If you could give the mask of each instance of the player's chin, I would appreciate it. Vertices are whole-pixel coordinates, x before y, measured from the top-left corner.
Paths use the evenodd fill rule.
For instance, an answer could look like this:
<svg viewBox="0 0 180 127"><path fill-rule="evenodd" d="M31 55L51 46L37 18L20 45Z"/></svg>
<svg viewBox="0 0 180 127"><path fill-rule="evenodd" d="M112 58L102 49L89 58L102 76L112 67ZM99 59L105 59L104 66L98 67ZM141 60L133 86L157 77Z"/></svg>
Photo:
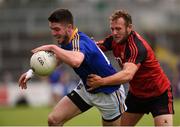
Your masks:
<svg viewBox="0 0 180 127"><path fill-rule="evenodd" d="M117 38L114 40L118 43L119 43L123 40L118 38Z"/></svg>

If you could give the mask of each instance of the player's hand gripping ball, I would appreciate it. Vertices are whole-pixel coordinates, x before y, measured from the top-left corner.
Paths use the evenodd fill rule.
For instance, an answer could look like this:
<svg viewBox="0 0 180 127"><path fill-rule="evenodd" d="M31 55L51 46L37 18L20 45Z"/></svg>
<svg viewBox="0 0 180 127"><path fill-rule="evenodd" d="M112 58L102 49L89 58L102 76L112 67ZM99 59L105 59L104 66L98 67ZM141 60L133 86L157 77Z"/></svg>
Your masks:
<svg viewBox="0 0 180 127"><path fill-rule="evenodd" d="M39 75L40 76L47 76L51 74L55 69L57 65L57 60L55 54L53 52L45 51L41 51L34 53L31 57L30 61L30 65L35 74Z"/></svg>

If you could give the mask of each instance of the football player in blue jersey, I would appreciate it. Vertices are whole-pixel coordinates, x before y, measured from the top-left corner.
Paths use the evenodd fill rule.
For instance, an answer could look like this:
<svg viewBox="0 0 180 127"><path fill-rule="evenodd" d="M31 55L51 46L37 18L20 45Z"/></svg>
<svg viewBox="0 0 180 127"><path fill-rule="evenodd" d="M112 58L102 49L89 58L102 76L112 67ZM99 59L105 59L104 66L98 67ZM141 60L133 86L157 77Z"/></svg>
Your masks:
<svg viewBox="0 0 180 127"><path fill-rule="evenodd" d="M94 106L99 109L102 116L102 124L105 126L116 126L120 125L120 117L122 113L127 109L124 103L125 95L123 87L121 87L121 84L112 86L100 87L90 92L87 91L88 87L86 83L87 78L89 74L96 74L104 77L112 75L116 73L115 69L112 66L106 57L103 53L98 47L93 40L89 38L85 33L79 32L77 28L74 25L73 21L73 17L70 11L66 9L57 9L52 13L48 19L49 21L49 26L51 30L52 34L56 39L59 45L44 45L36 48L31 51L34 53L40 51L40 50L51 51L55 53L57 58L58 59L72 67L81 80L76 88L69 94L61 99L51 112L48 117L48 126L59 125L63 125L65 122L87 110ZM28 79L26 76L27 72L21 75L19 82L19 86L23 89L27 89L26 83Z"/></svg>

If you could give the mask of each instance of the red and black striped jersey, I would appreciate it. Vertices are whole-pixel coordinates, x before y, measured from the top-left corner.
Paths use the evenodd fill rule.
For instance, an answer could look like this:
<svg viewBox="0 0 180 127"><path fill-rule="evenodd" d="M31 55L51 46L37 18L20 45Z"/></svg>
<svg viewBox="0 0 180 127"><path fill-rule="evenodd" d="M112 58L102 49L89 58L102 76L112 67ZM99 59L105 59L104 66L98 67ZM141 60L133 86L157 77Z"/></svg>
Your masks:
<svg viewBox="0 0 180 127"><path fill-rule="evenodd" d="M123 44L115 42L112 35L110 35L106 38L105 39L102 44L98 45L103 51L112 50L116 60L117 60L121 68L125 62L131 62L137 65L138 66L138 70L135 74L133 78L129 83L130 85L129 89L131 93L138 97L143 98L153 97L161 95L170 86L170 82L160 66L160 65L156 58L152 49L149 45L137 32L133 31L132 31L125 42Z"/></svg>

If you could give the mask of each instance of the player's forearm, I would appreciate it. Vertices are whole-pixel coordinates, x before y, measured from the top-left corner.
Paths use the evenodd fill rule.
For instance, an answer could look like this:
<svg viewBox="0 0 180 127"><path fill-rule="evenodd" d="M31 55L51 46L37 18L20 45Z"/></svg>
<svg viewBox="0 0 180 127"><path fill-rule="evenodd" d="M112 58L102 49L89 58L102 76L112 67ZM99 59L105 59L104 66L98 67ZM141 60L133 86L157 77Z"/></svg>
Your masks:
<svg viewBox="0 0 180 127"><path fill-rule="evenodd" d="M137 71L138 69L137 65L136 65L133 63L126 62L123 67L123 70L118 72L115 74L111 76L103 78L103 81L104 85L109 85L107 84L112 85L126 83L133 79L134 75Z"/></svg>
<svg viewBox="0 0 180 127"><path fill-rule="evenodd" d="M111 76L106 77L102 79L103 81L102 80L103 84L101 85L116 85L126 83L130 81L130 79L131 81L133 77L130 73L123 71L121 71Z"/></svg>
<svg viewBox="0 0 180 127"><path fill-rule="evenodd" d="M56 54L58 59L60 59L60 61L62 61L67 64L71 66L72 67L79 67L81 64L84 58L83 54L79 52L73 51L68 51L58 47L59 46L52 46L52 51Z"/></svg>

